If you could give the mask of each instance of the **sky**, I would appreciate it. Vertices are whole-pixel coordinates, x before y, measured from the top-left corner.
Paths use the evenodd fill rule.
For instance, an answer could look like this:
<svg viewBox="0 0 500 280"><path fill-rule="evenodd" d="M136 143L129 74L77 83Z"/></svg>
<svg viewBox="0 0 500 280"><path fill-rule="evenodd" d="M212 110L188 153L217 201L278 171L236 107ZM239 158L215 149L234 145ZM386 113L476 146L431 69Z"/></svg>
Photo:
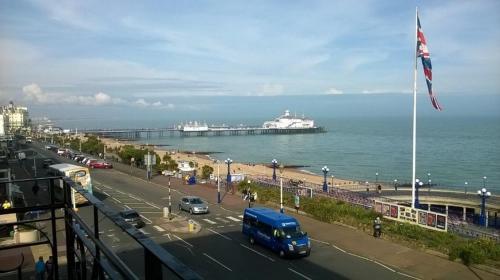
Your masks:
<svg viewBox="0 0 500 280"><path fill-rule="evenodd" d="M500 95L500 0L464 1L460 0L440 1L369 1L299 1L233 1L225 0L203 1L54 1L47 0L19 1L0 0L0 104L9 101L38 106L60 104L69 104L92 108L106 106L167 110L174 110L180 105L171 102L173 96L270 96L293 95L408 94L412 93L415 43L415 7L419 6L419 16L433 62L434 89L438 96L486 94ZM419 65L418 89L425 94L425 82Z"/></svg>

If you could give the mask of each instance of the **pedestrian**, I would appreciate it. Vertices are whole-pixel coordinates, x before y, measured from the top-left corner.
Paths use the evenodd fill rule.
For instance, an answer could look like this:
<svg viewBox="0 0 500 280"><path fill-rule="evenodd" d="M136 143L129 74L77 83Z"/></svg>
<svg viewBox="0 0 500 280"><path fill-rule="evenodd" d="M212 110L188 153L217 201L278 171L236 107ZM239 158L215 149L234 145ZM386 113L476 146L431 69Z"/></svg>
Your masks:
<svg viewBox="0 0 500 280"><path fill-rule="evenodd" d="M374 221L373 225L374 229L374 237L380 237L381 235L381 222L380 217L377 217Z"/></svg>
<svg viewBox="0 0 500 280"><path fill-rule="evenodd" d="M247 192L248 194L247 189L243 189L242 193L243 195L243 200L246 200L247 198Z"/></svg>
<svg viewBox="0 0 500 280"><path fill-rule="evenodd" d="M377 187L378 193L380 194L382 189L382 185L381 187L380 183Z"/></svg>
<svg viewBox="0 0 500 280"><path fill-rule="evenodd" d="M296 211L297 214L299 212L300 204L300 198L297 192L294 198L294 203Z"/></svg>
<svg viewBox="0 0 500 280"><path fill-rule="evenodd" d="M36 180L32 188L32 191L35 196L38 194L40 188L37 181Z"/></svg>
<svg viewBox="0 0 500 280"><path fill-rule="evenodd" d="M254 202L257 201L257 191L254 191L253 195L252 196Z"/></svg>
<svg viewBox="0 0 500 280"><path fill-rule="evenodd" d="M54 266L53 260L53 256L49 256L49 258L46 262L45 265L45 269L47 274L47 278L48 280L52 280L53 278L53 264Z"/></svg>
<svg viewBox="0 0 500 280"><path fill-rule="evenodd" d="M6 199L3 203L2 205L2 209L10 209L12 206L10 202L8 202L10 201Z"/></svg>
<svg viewBox="0 0 500 280"><path fill-rule="evenodd" d="M36 278L34 279L39 280L44 280L45 278L45 264L43 260L43 256L40 256L38 261L36 262L35 266Z"/></svg>
<svg viewBox="0 0 500 280"><path fill-rule="evenodd" d="M252 206L252 204L255 200L253 194L249 193L248 196L248 204L249 206L247 207L251 208Z"/></svg>

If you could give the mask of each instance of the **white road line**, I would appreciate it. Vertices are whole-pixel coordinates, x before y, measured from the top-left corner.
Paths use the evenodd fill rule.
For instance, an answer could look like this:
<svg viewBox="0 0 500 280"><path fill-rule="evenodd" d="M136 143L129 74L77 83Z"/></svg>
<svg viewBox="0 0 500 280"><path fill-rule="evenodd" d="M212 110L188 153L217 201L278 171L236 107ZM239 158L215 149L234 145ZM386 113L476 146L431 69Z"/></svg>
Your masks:
<svg viewBox="0 0 500 280"><path fill-rule="evenodd" d="M311 238L310 236L309 238L310 240L320 243L327 245L330 245L330 243L323 241ZM337 246L332 245L335 247Z"/></svg>
<svg viewBox="0 0 500 280"><path fill-rule="evenodd" d="M130 210L131 208L129 206L125 205L123 206Z"/></svg>
<svg viewBox="0 0 500 280"><path fill-rule="evenodd" d="M405 276L409 278L420 280L421 279L407 274L406 273L398 272L397 273L404 276Z"/></svg>
<svg viewBox="0 0 500 280"><path fill-rule="evenodd" d="M211 224L215 224L217 223L213 221L208 219L202 219L206 222Z"/></svg>
<svg viewBox="0 0 500 280"><path fill-rule="evenodd" d="M291 268L289 268L287 269L298 275L304 278L305 279L312 280L312 278L308 277L303 274L298 272Z"/></svg>
<svg viewBox="0 0 500 280"><path fill-rule="evenodd" d="M134 196L129 194L128 196L133 199L140 201L142 200Z"/></svg>
<svg viewBox="0 0 500 280"><path fill-rule="evenodd" d="M152 223L152 221L144 216L143 215L139 215L144 219L147 220L151 225Z"/></svg>
<svg viewBox="0 0 500 280"><path fill-rule="evenodd" d="M142 206L137 205L133 206L134 208L141 209L151 209L154 207L148 206ZM131 203L126 203L129 204Z"/></svg>
<svg viewBox="0 0 500 280"><path fill-rule="evenodd" d="M229 216L225 218L232 220L233 221L234 221L238 222L242 220Z"/></svg>
<svg viewBox="0 0 500 280"><path fill-rule="evenodd" d="M224 219L219 217L215 217L215 219L221 221L225 223L229 223L230 222Z"/></svg>
<svg viewBox="0 0 500 280"><path fill-rule="evenodd" d="M397 272L395 270L377 261L373 260L373 262L389 270L393 272Z"/></svg>
<svg viewBox="0 0 500 280"><path fill-rule="evenodd" d="M266 255L259 252L247 246L240 243L241 246L261 256L268 259L269 260L273 262L276 261L270 257L266 256Z"/></svg>
<svg viewBox="0 0 500 280"><path fill-rule="evenodd" d="M156 225L152 227L154 228L158 231L160 232L164 232L166 230L161 227Z"/></svg>
<svg viewBox="0 0 500 280"><path fill-rule="evenodd" d="M239 215L238 217L242 219L243 219L243 215Z"/></svg>
<svg viewBox="0 0 500 280"><path fill-rule="evenodd" d="M128 195L126 193L118 190L115 190L118 192L124 195ZM108 188L113 189L111 187Z"/></svg>
<svg viewBox="0 0 500 280"><path fill-rule="evenodd" d="M165 234L162 235L164 236L166 236L170 239L168 240L172 240L169 233Z"/></svg>
<svg viewBox="0 0 500 280"><path fill-rule="evenodd" d="M346 251L342 249L337 246L332 244L333 247L338 250L344 253L346 253Z"/></svg>
<svg viewBox="0 0 500 280"><path fill-rule="evenodd" d="M157 212L159 211L155 212L147 212L141 211L141 213L146 214L163 214L163 212Z"/></svg>
<svg viewBox="0 0 500 280"><path fill-rule="evenodd" d="M161 209L161 208L151 203L147 202L144 202L147 204L155 208L160 209Z"/></svg>
<svg viewBox="0 0 500 280"><path fill-rule="evenodd" d="M105 191L102 192L107 196L110 197L110 195Z"/></svg>
<svg viewBox="0 0 500 280"><path fill-rule="evenodd" d="M145 203L141 202L126 202L126 204L135 205L141 205Z"/></svg>
<svg viewBox="0 0 500 280"><path fill-rule="evenodd" d="M112 197L110 197L118 203L122 204L122 202L116 198Z"/></svg>
<svg viewBox="0 0 500 280"><path fill-rule="evenodd" d="M173 236L182 242L191 247L193 247L195 246L191 244L184 240L178 236L174 234L172 234Z"/></svg>
<svg viewBox="0 0 500 280"><path fill-rule="evenodd" d="M147 235L151 234L147 232L143 229L139 229L139 232L140 230L143 234Z"/></svg>
<svg viewBox="0 0 500 280"><path fill-rule="evenodd" d="M206 229L210 231L211 231L211 232L216 234L222 237L227 240L232 240L232 239L216 231L211 229Z"/></svg>
<svg viewBox="0 0 500 280"><path fill-rule="evenodd" d="M210 259L215 262L229 271L233 271L231 269L220 262L214 258L205 253L203 253L204 255Z"/></svg>

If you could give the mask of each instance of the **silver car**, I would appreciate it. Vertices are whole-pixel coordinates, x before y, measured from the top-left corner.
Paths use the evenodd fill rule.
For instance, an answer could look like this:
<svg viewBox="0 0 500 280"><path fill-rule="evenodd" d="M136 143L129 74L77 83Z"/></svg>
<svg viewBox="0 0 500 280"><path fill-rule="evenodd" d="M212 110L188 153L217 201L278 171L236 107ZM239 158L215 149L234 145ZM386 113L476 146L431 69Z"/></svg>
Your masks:
<svg viewBox="0 0 500 280"><path fill-rule="evenodd" d="M182 197L179 203L179 210L182 210L187 211L191 214L207 213L209 212L208 205L200 198L196 196L186 196Z"/></svg>

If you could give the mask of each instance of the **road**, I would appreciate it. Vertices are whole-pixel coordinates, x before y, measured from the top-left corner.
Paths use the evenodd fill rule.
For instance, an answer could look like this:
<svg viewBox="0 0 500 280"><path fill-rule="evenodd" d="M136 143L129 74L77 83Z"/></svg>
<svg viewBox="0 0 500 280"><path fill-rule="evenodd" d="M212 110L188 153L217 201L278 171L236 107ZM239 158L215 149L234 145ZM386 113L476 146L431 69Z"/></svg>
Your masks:
<svg viewBox="0 0 500 280"><path fill-rule="evenodd" d="M197 233L175 233L167 231L162 225L164 221L162 217L164 207L168 205L168 186L146 181L113 169L111 170L91 170L95 195L116 210L136 209L148 224L141 230L147 235L206 279L257 279L261 278L292 279L408 279L407 275L398 272L380 263L348 253L312 236L312 251L310 257L294 259L281 259L273 252L258 245L251 245L241 231L243 204L238 206L209 204L210 214L192 215L179 211L176 207L184 189L178 179L172 179L172 203L174 215L185 216L195 220L203 228ZM100 225L101 235L108 245L116 251L124 261L134 269L139 275L143 275L143 252L134 241L109 222L103 220ZM39 158L51 157L60 162L75 163L68 159L59 157L51 152L37 149ZM90 221L90 211L83 209L79 213L85 219ZM198 186L193 186L192 194L200 194L197 190Z"/></svg>

